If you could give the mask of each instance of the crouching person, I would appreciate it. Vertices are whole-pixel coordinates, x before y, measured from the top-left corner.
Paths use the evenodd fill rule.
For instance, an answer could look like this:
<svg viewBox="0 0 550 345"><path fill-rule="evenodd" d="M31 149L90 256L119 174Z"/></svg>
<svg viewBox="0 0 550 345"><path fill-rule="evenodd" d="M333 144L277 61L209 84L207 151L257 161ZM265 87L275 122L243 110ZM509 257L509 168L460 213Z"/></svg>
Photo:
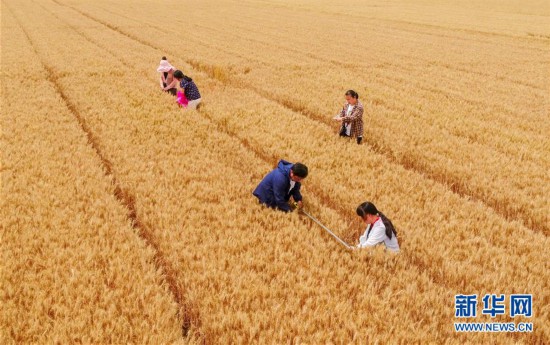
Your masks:
<svg viewBox="0 0 550 345"><path fill-rule="evenodd" d="M368 225L364 233L360 238L357 248L367 248L376 246L380 244L384 244L387 250L397 253L400 250L397 238L397 233L392 223L383 213L379 212L374 204L370 202L365 202L357 207L356 214Z"/></svg>
<svg viewBox="0 0 550 345"><path fill-rule="evenodd" d="M166 57L163 56L157 69L157 71L161 73L160 78L160 86L162 90L171 94L175 96L177 91L176 84L174 80L173 75L176 70L176 68L169 63Z"/></svg>
<svg viewBox="0 0 550 345"><path fill-rule="evenodd" d="M173 75L175 79L180 86L184 95L188 102L187 107L189 109L197 109L197 108L201 102L201 95L198 88L193 79L183 74L183 72L179 70L176 70Z"/></svg>
<svg viewBox="0 0 550 345"><path fill-rule="evenodd" d="M296 203L298 208L302 208L302 196L300 192L301 182L308 176L308 167L301 163L291 163L284 160L280 160L277 167L267 175L263 179L252 194L257 197L260 203L272 208L275 208L285 212L291 212L293 208L288 204L291 196Z"/></svg>

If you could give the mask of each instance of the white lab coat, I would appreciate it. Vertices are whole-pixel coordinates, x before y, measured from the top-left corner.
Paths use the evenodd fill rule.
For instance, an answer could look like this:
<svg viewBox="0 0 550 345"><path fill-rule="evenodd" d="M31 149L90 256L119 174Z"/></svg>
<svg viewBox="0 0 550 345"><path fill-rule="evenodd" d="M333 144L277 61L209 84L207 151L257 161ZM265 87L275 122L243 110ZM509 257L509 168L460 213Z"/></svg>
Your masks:
<svg viewBox="0 0 550 345"><path fill-rule="evenodd" d="M386 233L386 229L383 223L382 219L378 219L373 225L371 231L369 232L371 225L369 224L366 229L364 233L360 238L360 242L357 248L373 247L382 243L386 246L386 249L395 252L399 252L399 245L396 237L394 233L391 239L387 237Z"/></svg>

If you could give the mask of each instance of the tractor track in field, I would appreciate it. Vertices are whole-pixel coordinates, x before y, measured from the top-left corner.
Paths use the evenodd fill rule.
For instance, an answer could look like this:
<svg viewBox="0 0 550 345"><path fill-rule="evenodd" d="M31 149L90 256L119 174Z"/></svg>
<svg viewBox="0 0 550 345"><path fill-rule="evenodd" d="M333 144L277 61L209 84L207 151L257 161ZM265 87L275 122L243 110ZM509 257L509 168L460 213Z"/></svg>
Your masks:
<svg viewBox="0 0 550 345"><path fill-rule="evenodd" d="M425 272L433 283L444 288L450 285L462 288L466 286L465 280L458 278L455 279L441 271L435 271L431 269L430 260L413 253L408 252L407 257L410 264L416 267L421 272ZM276 155L261 151L257 147L252 144L245 138L240 138L236 132L230 130L219 121L216 121L212 115L203 107L201 112L215 127L218 132L225 133L236 140L248 150L252 152L258 157L266 163L270 164L280 158ZM320 188L315 185L309 184L308 189L328 208L333 210L343 219L347 221L350 215L342 207ZM153 49L161 51L160 49L145 42L139 42Z"/></svg>
<svg viewBox="0 0 550 345"><path fill-rule="evenodd" d="M205 115L209 122L213 124L218 132L224 133L233 138L246 148L248 151L253 152L256 156L267 164L272 165L270 164L281 158L274 154L270 155L262 151L258 150L245 139L240 139L235 133L230 131L219 122L214 119L211 115L203 111L200 111ZM118 59L122 59L124 58L100 45L78 29L64 21L64 20L43 6L41 6L43 9L51 14L89 42L100 49L106 50L110 55ZM318 188L315 193L326 204L330 204L329 208L336 210L344 218L349 218L344 209L338 206L339 204L330 200L329 196ZM144 77L150 79L146 74ZM150 47L156 49L158 48L152 47ZM240 165L236 166L240 168Z"/></svg>
<svg viewBox="0 0 550 345"><path fill-rule="evenodd" d="M52 68L48 66L41 60L42 64L48 73L48 80L53 84L68 108L78 121L82 129L86 133L89 142L100 158L105 168L106 175L111 177L117 189L116 194L124 194L125 192L120 188L113 172L113 168L111 162L105 158L103 153L101 152L100 145L93 133L87 125L85 120L76 107L64 93L58 82L58 77L55 73ZM215 125L217 131L225 133L241 143L248 150L254 152L258 157L266 162L270 162L280 157L265 150L258 150L258 148L244 139L239 138L236 132L232 131L225 126L219 120L215 120L213 116L206 110L201 109L201 113L205 115L209 121ZM119 201L128 208L129 212L128 218L134 222L139 220L135 206L134 196L130 195L116 195ZM428 269L429 260L411 256L406 254L412 264L423 270ZM447 281L443 273L435 277L431 271L429 275L434 282L444 287L452 283L452 286L456 286L454 282ZM322 202L330 205L333 202L328 195L323 196L321 191L312 188L313 193L320 198ZM112 55L118 57L116 54L100 46L89 38L84 33L80 32L69 24L66 25L98 47L107 51ZM28 34L17 18L15 18L29 40L37 56L39 55ZM335 210L340 216L345 217L345 211L340 209L329 206ZM143 224L136 228L141 233ZM299 114L308 117L302 111L298 111ZM152 48L159 50L159 48L146 44ZM285 106L280 101L275 102ZM165 272L161 265L161 270ZM324 121L317 120L319 123Z"/></svg>
<svg viewBox="0 0 550 345"><path fill-rule="evenodd" d="M410 26L429 29L444 30L453 33L467 33L491 38L491 37L512 39L517 40L526 40L545 41L550 39L548 36L536 37L532 37L521 35L504 33L471 28L463 28L434 24L410 21L402 19L391 19L387 18L371 17L360 14L352 13L334 12L326 10L317 10L310 8L303 7L299 10L310 12L344 18L348 19L352 17L360 21L365 21L367 22L371 20L383 22L395 23ZM277 5L271 4L271 7L289 9L288 5ZM448 35L434 34L435 36L449 37ZM250 1L242 1L245 3L254 3ZM297 9L293 8L291 9L295 10Z"/></svg>
<svg viewBox="0 0 550 345"><path fill-rule="evenodd" d="M33 40L14 11L5 4L3 5L8 9L27 39L35 54L46 72L46 79L50 82L68 110L74 117L87 139L89 145L93 148L101 163L105 176L109 178L114 188L113 194L116 199L127 211L127 218L138 235L146 245L153 249L154 257L154 263L157 269L161 271L163 279L167 285L174 301L178 305L177 316L181 323L182 336L186 337L192 325L196 326L200 328L200 319L197 308L186 303L182 289L179 285L176 278L176 272L166 259L164 254L154 236L154 232L150 226L141 220L136 206L135 197L128 189L124 188L118 179L114 170L112 162L108 159L102 150L99 138L95 135L80 112L63 90L58 80L59 78L54 69L45 62L37 49Z"/></svg>
<svg viewBox="0 0 550 345"><path fill-rule="evenodd" d="M546 89L537 85L521 80L512 79L505 76L498 76L482 71L469 69L450 65L434 60L423 58L417 55L407 54L402 54L401 57L408 59L415 59L421 63L433 65L456 72L465 73L488 78L493 78L497 80L534 89L545 93ZM281 49L302 54L314 59L331 63L340 67L343 66L350 69L356 69L354 65L347 63L343 63L339 61L325 58L316 54L275 44ZM148 26L167 34L175 34L176 32L163 29L148 22L139 22L135 19L120 13L96 5L96 7L108 13L143 24L144 23ZM469 40L484 44L493 43L489 41L481 41L458 36L452 36L442 35L420 31L397 28L392 29L400 32L410 32L439 37L447 37L462 40ZM521 52L526 49L535 50L541 52L549 52L547 49L524 46L519 46L511 44L510 46L517 48ZM245 38L235 35L240 39L246 40L263 44L267 43L257 39ZM223 31L221 29L204 25L196 25L210 30ZM437 29L448 30L454 30L441 26L426 25ZM400 21L393 21L410 25L418 25L423 26L423 24ZM273 42L277 42L280 38L272 35ZM175 23L179 23L185 25L184 21L176 19ZM514 36L502 35L507 38L520 38ZM467 32L469 31L459 29L454 32ZM250 29L240 26L239 28L246 31ZM235 55L235 52L226 52L230 54ZM477 30L470 33L475 34ZM533 40L526 37L524 39ZM386 21L378 18L377 20ZM374 24L370 26L376 27ZM379 62L385 63L383 60Z"/></svg>
<svg viewBox="0 0 550 345"><path fill-rule="evenodd" d="M522 206L519 211L515 211L508 203L489 200L483 198L483 196L470 192L467 183L459 180L453 180L432 171L416 161L413 157L399 157L387 147L383 146L368 136L365 136L363 140L368 147L393 163L401 166L406 170L422 176L427 179L444 186L461 197L472 201L481 203L498 215L508 221L519 221L527 229L535 233L541 233L546 237L550 232L550 225L543 221L538 219L532 220L533 227L528 225L527 220L520 216L522 214L527 214L527 206ZM283 99L264 90L246 83L239 83L241 88L249 90L292 111L324 125L328 126L332 128L330 119L288 99ZM69 8L93 21L98 23L136 42L160 52L167 50L152 44L142 39L124 31L116 26L95 17L75 7L61 3L57 0L51 0L61 6ZM215 79L227 85L228 81L221 78L214 73L213 69L206 64L201 64L196 61L183 58L185 62L192 66L195 69L206 74L211 78ZM177 52L174 56L181 56Z"/></svg>
<svg viewBox="0 0 550 345"><path fill-rule="evenodd" d="M500 114L505 114L511 116L516 116L515 112L507 107L497 103L484 103L478 100L470 98L442 88L432 87L427 87L415 81L415 87L432 95L443 95L447 98L458 100L480 107L487 106L493 107ZM422 64L434 65L457 72L464 73L468 73L480 76L529 87L535 88L540 91L547 91L537 86L523 85L521 81L509 80L501 77L479 72L472 71L464 68L459 68L445 64L441 64L436 61L419 57L414 55L403 55L404 58L411 59L418 59ZM342 63L333 59L328 59L316 54L289 47L274 43L280 50L284 50L303 55L317 61L330 64L336 67L341 67L363 75L368 66L358 67L349 63ZM96 7L106 12L119 17L134 21L137 23L144 24L167 35L175 34L175 32L163 28L147 22L140 22L130 17L102 7ZM266 63L259 59L244 55L206 43L202 41L199 43L212 49L218 50L233 56L252 61L265 65ZM472 137L459 133L454 133L453 135L478 144L506 155L511 153L505 152L499 148L482 141L472 139ZM377 105L381 106L389 110L399 111L401 110L383 100L377 100ZM241 37L235 34L231 34L241 40L246 40L254 43L267 44L267 43L258 39ZM397 92L401 91L396 89L393 83L388 82L380 79L379 83ZM405 71L401 75L393 76L393 80L397 80L408 73L406 66L398 65L396 67ZM204 25L196 25L209 30L221 32L219 28L214 28ZM394 66L382 60L381 59L376 66ZM195 67L201 63L191 60L185 61ZM536 164L538 160L526 157ZM513 124L507 123L503 123L504 126L510 126ZM430 123L434 126L441 127L435 123ZM276 36L273 41L277 41Z"/></svg>
<svg viewBox="0 0 550 345"><path fill-rule="evenodd" d="M482 107L487 105L493 107L500 113L506 114L511 116L515 115L514 111L507 108L497 103L491 103L487 104L480 101L456 94L442 88L426 87L417 82L416 88L419 88L428 93L438 95L444 95L448 98L456 99ZM274 44L280 49L303 55L315 60L325 63L329 63L337 67L342 67L360 74L364 73L364 69L369 67L358 67L348 63L342 63L335 60L325 58L316 54L288 47L282 45ZM465 68L459 68L445 64L440 64L436 61L419 57L415 55L403 55L404 58L411 59L416 59L425 64L434 65L457 72L466 73L482 76L529 87L529 85L524 85L519 81L505 79L485 73L471 71ZM142 24L166 34L175 34L176 32L168 30L147 22L139 22L132 18L108 9L95 6L98 8L113 15ZM205 46L224 52L230 55L264 64L267 63L258 59L247 56L203 42L199 43ZM234 33L234 37L256 43L265 44L267 43L257 39L240 37ZM390 110L400 110L379 99L378 104ZM381 80L380 83L397 92L399 90L394 87L394 84ZM500 152L498 148L479 141L479 144ZM395 76L394 79L399 78L406 74L407 70L405 66L396 66L406 71L401 75ZM220 32L222 30L202 25L198 26L211 30ZM455 136L469 140L473 138L458 133ZM201 63L191 60L185 60L191 65L198 65ZM377 66L382 65L391 65L386 62L381 60ZM62 5L69 7L78 12L84 15L84 13L77 9L66 5ZM140 43L152 46L147 42L140 40ZM541 91L547 91L539 87L531 86ZM131 38L139 40L136 36ZM504 155L509 153L502 152ZM59 1L53 0L57 3ZM97 21L99 19L93 18ZM437 124L432 125L437 126Z"/></svg>
<svg viewBox="0 0 550 345"><path fill-rule="evenodd" d="M251 144L246 138L239 137L238 133L229 129L229 128L219 121L215 120L213 116L209 113L206 105L202 107L200 111L209 122L214 126L216 131L226 134L238 142L250 152L269 165L280 158L278 155L261 150L255 145ZM451 285L461 288L465 287L466 282L460 278L452 279L443 272L439 271L435 272L430 269L430 259L423 258L416 254L408 252L407 257L410 263L421 271L426 273L434 284L444 287ZM339 203L335 201L319 187L313 184L308 184L308 189L328 208L333 210L343 219L347 221L349 218L349 212L341 207ZM161 51L161 49L141 40L133 38L132 36L121 33L118 30L87 16L91 19L105 26L114 31L155 50ZM323 122L323 120L313 118L315 114L305 115L304 112L308 110L304 108L303 110L293 110L301 115L318 122ZM270 94L263 95L263 90L252 90L265 98L269 99ZM293 104L286 105L276 100L275 102L287 108L293 107ZM210 78L217 79L210 75L209 75ZM201 70L201 72L210 73Z"/></svg>
<svg viewBox="0 0 550 345"><path fill-rule="evenodd" d="M451 65L435 60L422 57L417 55L409 54L399 53L398 57L406 59L409 61L414 60L420 64L434 66L457 73L468 74L480 77L493 79L514 85L528 88L542 92L546 91L543 87L520 80L509 78L505 76L501 76ZM354 64L326 58L317 54L295 48L291 48L277 43L272 44L280 49L295 53L301 54L315 60L321 61L332 64L340 68L344 68L356 72L365 66L358 67ZM195 25L211 31L224 32L224 34L233 35L240 40L244 40L265 45L269 43L258 39L243 37L236 34L225 32L221 29L207 26L208 25ZM150 23L145 23L149 26L163 32L170 34L175 34L175 32L164 30ZM107 12L117 16L136 21L135 19L129 17L113 11L108 11L102 8ZM271 34L273 42L277 42L280 38ZM378 64L387 64L387 61L381 60L377 60ZM237 55L235 52L226 51L228 54ZM407 66L398 66L404 70ZM446 89L441 89L441 92L446 92ZM541 50L541 52L549 52L546 50ZM243 30L247 30L243 27L239 27ZM199 43L206 45L203 41ZM175 22L183 23L180 20ZM495 103L490 105L499 105Z"/></svg>
<svg viewBox="0 0 550 345"><path fill-rule="evenodd" d="M107 175L112 176L113 180L116 181L113 172L112 164L109 160L105 158L99 147L99 139L94 136L92 131L87 124L85 120L76 107L63 92L56 79L52 80L50 77L55 75L52 69L42 64L48 72L48 80L53 83L57 91L61 96L67 106L76 118L88 137L89 141L100 158L107 172ZM209 122L213 124L218 132L224 133L238 142L264 162L270 164L280 158L276 155L269 156L267 153L255 149L246 139L242 140L233 132L229 131L218 122L214 120L212 116L203 112ZM126 204L130 212L130 218L133 224L138 224L138 229L141 233L143 225L139 220L135 206L135 197L128 192L123 190L115 182L117 194L122 198L124 206ZM106 51L112 56L118 59L123 59L122 57L100 45L88 36L62 19L53 12L41 5L40 6L46 11L86 40L100 49ZM312 187L313 194L319 197L320 201L326 205L331 205L326 207L335 210L344 219L350 217L336 202L332 201L328 195L320 189ZM178 286L175 278L176 274L171 272L169 282L169 286ZM145 235L148 243L154 240L152 231L148 230ZM185 319L185 311L184 313L184 335L189 326L189 318ZM177 298L178 305L182 304L182 299L179 290L175 290ZM174 270L168 267L164 268L169 263L165 263L160 268L164 271L174 272ZM158 243L152 247L159 252ZM445 285L440 281L436 284L443 286ZM242 169L242 166L236 165L235 167ZM308 222L311 228L312 223ZM35 53L38 54L35 48Z"/></svg>
<svg viewBox="0 0 550 345"><path fill-rule="evenodd" d="M407 82L414 85L415 89L420 90L431 96L438 96L466 103L481 109L488 106L496 113L506 116L498 116L490 120L471 120L471 124L482 126L491 121L499 121L503 127L512 127L518 125L511 120L519 115L507 106L496 103L484 103L483 101L462 95L458 92L437 87L429 87L416 80ZM461 133L455 129L450 132L456 137L506 156L513 156L522 160L527 160L535 164L540 164L538 157L526 156L519 150L507 151L486 140L481 140L466 134ZM333 59L328 59L310 52L306 52L276 44L273 44L283 50L306 56L314 60L352 71L358 75L364 75L369 70L369 66L354 66L348 63L340 63ZM405 92L394 85L403 83L408 67L400 65L392 66L392 68L401 70L401 74L391 75L386 75L384 79L376 80L377 83L386 87L396 93ZM221 48L205 42L196 43L233 56L266 66L266 62L254 57L246 56L230 50ZM425 124L429 124L439 130L444 128L430 117L423 116L417 109L408 109L409 114L416 117ZM388 111L401 112L401 108L379 98L373 100L374 104ZM544 130L537 128L519 128L526 136L530 136L533 130L542 132L535 135L541 139L544 139ZM186 62L193 66L198 70L204 70L203 66L197 60L187 60ZM152 24L145 23L150 27L158 30L166 34L175 34ZM235 34L236 38L256 43L266 44L262 40L242 38ZM133 20L128 17L102 8L102 10L117 16ZM423 63L432 65L434 61L418 59ZM388 66L390 65L381 61L375 66ZM528 148L531 143L522 145ZM413 100L423 99L420 97ZM533 143L536 139L531 138ZM463 72L459 69L455 70Z"/></svg>
<svg viewBox="0 0 550 345"><path fill-rule="evenodd" d="M267 164L269 164L281 158L278 155L269 153L259 149L257 145L253 145L245 138L240 138L236 132L229 129L219 122L215 120L211 114L203 107L200 112L215 126L216 131L226 134L238 142L249 151L253 152L256 156ZM444 276L441 272L437 273L430 270L429 260L423 260L420 256L413 252L407 252L406 256L411 264L416 267L419 271L427 274L432 282L440 287L447 288L450 284L450 279ZM347 222L350 217L349 211L344 209L342 205L331 198L329 194L323 191L321 187L312 183L308 183L308 190L319 199L324 206L336 212L341 218ZM457 280L452 282L461 289L465 287L465 280ZM310 220L304 220L311 226L314 223ZM406 242L401 240L400 244L401 246ZM329 239L329 235L322 233L328 237ZM331 237L329 241L334 241Z"/></svg>
<svg viewBox="0 0 550 345"><path fill-rule="evenodd" d="M116 58L123 62L126 65L130 65L130 62L123 57L125 56L119 56L111 49L107 46L101 45L97 42L93 40L90 36L86 34L73 25L65 21L59 16L57 14L46 7L42 3L32 0L34 4L38 5L40 7L54 17L60 22L62 22L68 27L84 38L87 41L97 47L105 51L111 55L111 56Z"/></svg>
<svg viewBox="0 0 550 345"><path fill-rule="evenodd" d="M481 127L490 121L500 121L503 127L512 127L518 124L508 119L519 115L505 106L495 103L484 103L483 101L464 96L459 93L436 87L429 87L417 81L410 81L418 89L430 95L439 96L464 102L480 108L488 105L497 113L503 115L490 120L473 120L469 122ZM530 154L526 154L517 148L511 152L493 144L489 141L461 133L455 129L450 131L454 137L462 139L468 143L472 143L505 156L512 156L523 161L528 161L536 165L540 163L539 158ZM333 59L328 59L315 54L275 44L282 50L304 55L311 59L353 71L359 75L364 74L368 66L359 67L346 63L342 64ZM404 66L397 65L397 68L403 70L403 74L388 76L384 79L376 81L394 92L405 91L396 88L394 84L401 84L408 68ZM243 59L264 65L267 63L257 58L243 55L205 42L199 42L204 46ZM423 123L431 125L437 130L446 129L434 121L431 117L427 117L415 109L410 109L408 113ZM374 104L386 110L398 113L404 110L400 107L379 98L372 100ZM199 71L211 71L213 68L203 64L196 60L190 59L185 61ZM147 22L143 22L148 26L166 34L173 34L175 33ZM104 8L98 7L102 10L113 15L138 22L134 19ZM535 138L531 138L532 142L521 145L526 148L533 143L543 139L545 135L537 133ZM243 38L233 34L237 38L255 43L266 44L262 40ZM530 135L531 128L521 128L525 135ZM196 25L204 28L218 31L222 31L201 25ZM419 59L425 63L432 65L432 61ZM247 88L254 88L253 85L246 86L241 82L240 84ZM388 64L380 62L377 66L384 66ZM228 81L217 78L223 82ZM539 128L540 131L545 132Z"/></svg>
<svg viewBox="0 0 550 345"><path fill-rule="evenodd" d="M425 272L431 281L435 284L446 289L448 286L461 287L465 287L465 281L458 278L452 279L444 273L430 270L430 259L421 257L413 253L407 253L406 256L411 265L416 266L419 272ZM240 139L236 132L232 131L225 126L220 121L216 121L213 117L204 107L201 111L205 116L216 128L217 132L225 133L236 140L262 160L267 163L272 163L272 161L279 158L277 155L271 154L265 150L259 151L257 147L247 141L246 138ZM332 200L329 195L324 193L313 185L308 187L320 200L324 204L338 213L339 216L346 220L349 215L341 207L337 207L338 203ZM66 25L84 37L85 35L69 25ZM90 41L100 48L104 49L94 42ZM160 49L149 45L152 48L158 50ZM111 52L115 56L117 55ZM183 328L185 329L185 324Z"/></svg>
<svg viewBox="0 0 550 345"><path fill-rule="evenodd" d="M230 130L220 122L215 120L213 116L203 107L200 111L210 123L214 126L216 131L227 135L235 140L265 163L269 165L280 158L278 155L269 153L259 149L247 140L239 137L236 132ZM433 283L441 287L446 288L449 284L449 279L440 273L436 273L431 271L428 263L415 253L406 253L410 263L414 266L421 272L425 272ZM343 220L348 221L350 217L348 212L337 202L333 200L330 196L319 187L313 184L308 184L308 189L328 208L336 212ZM85 35L69 25L66 25L82 36ZM303 219L312 227L313 222ZM94 41L90 42L102 49ZM465 281L463 279L460 286L462 287ZM149 46L154 49L159 49L155 47ZM242 169L241 165L236 167ZM118 58L117 54L113 55ZM404 241L400 243L403 245ZM179 299L182 300L180 295ZM454 282L458 283L459 281Z"/></svg>

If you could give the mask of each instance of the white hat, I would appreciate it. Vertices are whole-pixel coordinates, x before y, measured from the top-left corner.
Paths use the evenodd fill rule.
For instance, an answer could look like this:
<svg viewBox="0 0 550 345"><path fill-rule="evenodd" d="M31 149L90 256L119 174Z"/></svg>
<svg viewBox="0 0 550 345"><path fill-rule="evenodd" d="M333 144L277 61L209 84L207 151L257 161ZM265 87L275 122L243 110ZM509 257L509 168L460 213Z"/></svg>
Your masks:
<svg viewBox="0 0 550 345"><path fill-rule="evenodd" d="M170 64L167 60L161 60L158 69L157 67L157 72L167 72L171 70L176 70L176 68Z"/></svg>

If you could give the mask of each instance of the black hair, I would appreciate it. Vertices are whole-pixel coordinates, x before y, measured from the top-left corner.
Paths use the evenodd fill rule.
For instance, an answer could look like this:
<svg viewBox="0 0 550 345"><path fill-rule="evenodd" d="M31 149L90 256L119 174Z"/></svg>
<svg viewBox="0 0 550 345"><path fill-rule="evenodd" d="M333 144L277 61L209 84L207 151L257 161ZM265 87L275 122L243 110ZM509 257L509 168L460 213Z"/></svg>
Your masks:
<svg viewBox="0 0 550 345"><path fill-rule="evenodd" d="M353 90L348 90L345 94L346 96L350 96L356 99L359 99L359 97L358 93Z"/></svg>
<svg viewBox="0 0 550 345"><path fill-rule="evenodd" d="M372 215L377 215L381 218L386 229L386 236L391 239L394 234L397 236L396 230L390 219L389 219L382 213L377 210L376 206L372 203L367 201L359 205L356 210L357 215L362 218L369 214Z"/></svg>
<svg viewBox="0 0 550 345"><path fill-rule="evenodd" d="M167 60L166 56L164 56L160 59L163 60Z"/></svg>
<svg viewBox="0 0 550 345"><path fill-rule="evenodd" d="M189 77L183 74L184 73L180 70L176 70L173 75L174 77L175 78L179 80L180 79L184 79L184 80L189 82L193 80Z"/></svg>
<svg viewBox="0 0 550 345"><path fill-rule="evenodd" d="M307 166L303 164L298 162L299 163L295 163L292 167L291 170L293 173L295 175L301 178L306 178L308 174L308 170Z"/></svg>

